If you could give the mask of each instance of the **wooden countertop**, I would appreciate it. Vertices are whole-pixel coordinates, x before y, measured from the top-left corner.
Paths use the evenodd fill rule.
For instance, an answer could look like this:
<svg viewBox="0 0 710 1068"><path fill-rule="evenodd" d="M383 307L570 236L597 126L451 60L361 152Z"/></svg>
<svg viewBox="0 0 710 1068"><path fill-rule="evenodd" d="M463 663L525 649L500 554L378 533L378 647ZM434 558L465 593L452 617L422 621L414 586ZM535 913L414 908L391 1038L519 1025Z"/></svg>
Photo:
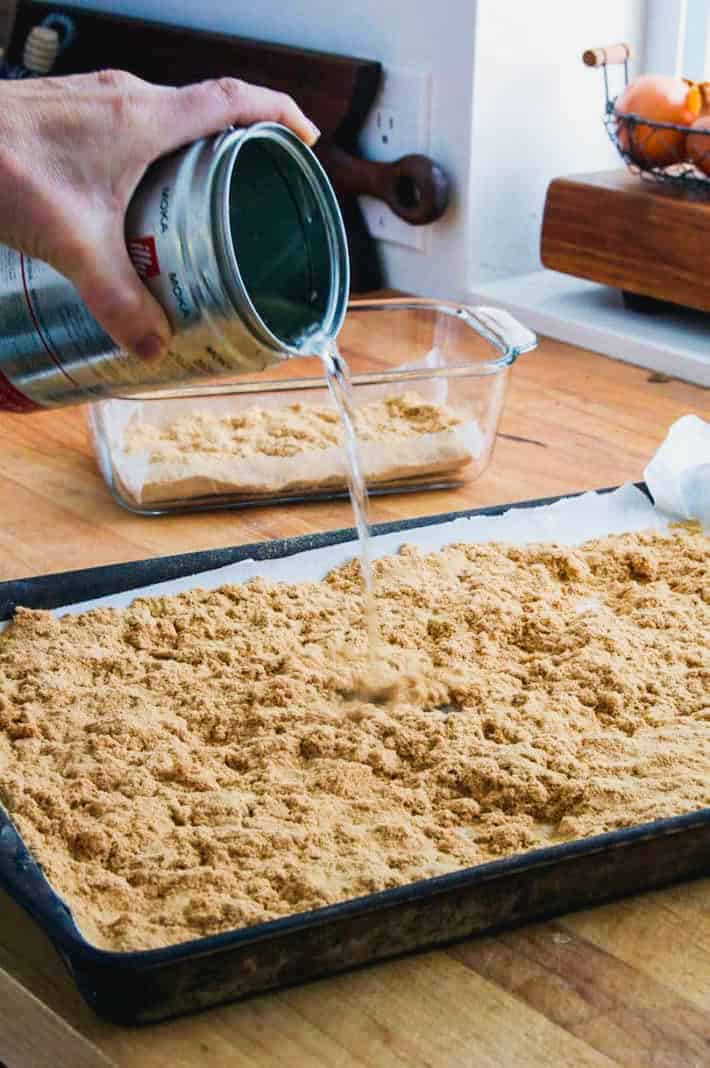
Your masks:
<svg viewBox="0 0 710 1068"><path fill-rule="evenodd" d="M123 1030L99 1021L82 1002L46 939L11 901L0 894L0 964L118 1065L133 1068L278 1064L327 1067L609 1065L697 1068L710 1062L710 880L702 880L493 937L470 940L449 949L416 956L139 1031ZM688 411L710 418L710 392L551 341L545 342L516 366L491 468L466 490L376 499L372 519L378 521L556 494L637 479L672 421ZM4 442L0 455L0 578L9 578L285 536L351 525L349 506L342 502L152 519L129 515L114 504L97 473L87 441L81 410L26 416L1 415ZM41 1062L7 1027L0 1009L0 1059L10 1068L33 1068Z"/></svg>

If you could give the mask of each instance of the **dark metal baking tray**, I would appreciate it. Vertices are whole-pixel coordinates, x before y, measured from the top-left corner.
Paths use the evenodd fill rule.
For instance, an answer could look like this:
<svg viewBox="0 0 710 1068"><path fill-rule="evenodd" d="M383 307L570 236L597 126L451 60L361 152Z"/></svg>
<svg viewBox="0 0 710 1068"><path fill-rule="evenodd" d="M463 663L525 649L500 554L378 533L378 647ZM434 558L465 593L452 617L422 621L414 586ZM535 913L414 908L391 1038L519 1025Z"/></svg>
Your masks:
<svg viewBox="0 0 710 1068"><path fill-rule="evenodd" d="M0 885L29 913L54 943L86 1001L104 1018L126 1025L145 1024L476 934L535 920L710 873L710 808L519 855L270 922L161 949L126 953L99 950L82 938L66 905L52 890L11 823L0 809ZM245 558L268 559L353 539L353 531L338 532L243 547L163 558L0 584L0 619L10 618L15 605L49 608L206 570ZM406 530L466 515L491 514L548 502L527 502L384 525L377 532Z"/></svg>

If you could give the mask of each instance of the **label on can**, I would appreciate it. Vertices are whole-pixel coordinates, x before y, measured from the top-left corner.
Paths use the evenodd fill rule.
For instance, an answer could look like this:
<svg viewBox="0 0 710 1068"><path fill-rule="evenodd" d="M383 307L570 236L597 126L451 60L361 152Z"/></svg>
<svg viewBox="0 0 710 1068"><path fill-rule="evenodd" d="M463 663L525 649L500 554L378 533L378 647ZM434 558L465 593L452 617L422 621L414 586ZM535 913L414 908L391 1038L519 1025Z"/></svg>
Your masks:
<svg viewBox="0 0 710 1068"><path fill-rule="evenodd" d="M141 187L130 208L126 227L128 252L136 271L163 307L176 333L200 322L202 314L192 298L186 274L183 249L184 237L178 232L173 220L175 191L172 183L166 175L162 180ZM170 167L170 162L163 164L163 170Z"/></svg>
<svg viewBox="0 0 710 1068"><path fill-rule="evenodd" d="M166 355L174 379L216 378L261 369L276 361L277 356L248 330L224 292L214 255L214 235L209 197L201 186L199 196L195 197L185 179L195 160L199 144L157 162L134 196L127 214L126 225L127 248L135 269L164 310L175 332L173 341Z"/></svg>
<svg viewBox="0 0 710 1068"><path fill-rule="evenodd" d="M24 413L39 410L41 406L23 394L0 372L0 410L20 413Z"/></svg>
<svg viewBox="0 0 710 1068"><path fill-rule="evenodd" d="M127 244L129 255L140 278L145 281L159 275L160 271L155 240L151 235L130 239Z"/></svg>
<svg viewBox="0 0 710 1068"><path fill-rule="evenodd" d="M49 265L0 245L0 406L19 412L159 388L201 378L218 378L262 370L285 356L252 304L238 268L233 242L231 172L244 131L232 130L216 138L206 138L158 160L140 182L127 211L124 231L128 253L140 278L165 311L174 335L167 350L155 360L144 360L116 344L91 315L73 284ZM335 276L347 282L347 263L342 236L342 264ZM281 128L265 123L263 136L273 139ZM319 255L332 258L331 244L323 240ZM268 212L268 196L258 205L260 213ZM268 265L281 262L265 250ZM293 240L301 238L297 228Z"/></svg>
<svg viewBox="0 0 710 1068"><path fill-rule="evenodd" d="M41 406L53 406L74 394L89 395L101 383L101 358L115 350L115 345L91 316L74 286L49 265L0 245L0 371L16 390Z"/></svg>

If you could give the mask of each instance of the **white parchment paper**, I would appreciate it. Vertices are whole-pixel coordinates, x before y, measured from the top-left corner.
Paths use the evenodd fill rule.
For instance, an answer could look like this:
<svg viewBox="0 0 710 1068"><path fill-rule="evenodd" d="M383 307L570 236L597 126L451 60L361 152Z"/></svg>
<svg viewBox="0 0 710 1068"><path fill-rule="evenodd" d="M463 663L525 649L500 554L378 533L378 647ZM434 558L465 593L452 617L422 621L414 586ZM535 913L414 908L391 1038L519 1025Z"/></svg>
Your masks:
<svg viewBox="0 0 710 1068"><path fill-rule="evenodd" d="M710 423L691 414L678 419L670 428L664 441L644 471L644 476L656 503L665 513L684 519L696 519L710 526Z"/></svg>
<svg viewBox="0 0 710 1068"><path fill-rule="evenodd" d="M414 544L427 551L455 543L502 541L520 545L546 541L573 546L603 535L652 529L663 530L678 516L698 519L710 529L710 424L698 418L685 416L670 427L668 436L644 472L651 494L661 507L656 507L644 493L629 483L610 493L588 492L578 497L535 508L513 508L498 516L476 516L372 538L372 558L395 553L402 544ZM279 559L263 561L248 560L217 569L55 609L54 615L77 613L104 606L125 607L139 596L166 595L194 589L214 589L224 584L244 582L258 575L271 582L320 580L328 571L353 557L358 550L355 540L334 546L308 551ZM681 509L675 491L678 486L685 487ZM692 494L687 489L692 474ZM8 623L0 622L0 632Z"/></svg>
<svg viewBox="0 0 710 1068"><path fill-rule="evenodd" d="M666 529L669 519L656 509L642 492L631 484L607 494L587 493L581 496L534 508L512 509L500 516L462 518L432 526L374 537L372 541L373 558L395 553L402 544L414 544L426 550L433 550L457 542L479 542L502 541L518 544L547 541L574 546L594 537L650 529ZM197 588L214 589L226 583L240 583L257 576L273 581L303 581L320 579L333 568L353 557L358 549L355 541L313 550L280 559L261 561L248 560L214 570L56 609L55 615L77 613L101 606L126 607L138 596L171 594Z"/></svg>

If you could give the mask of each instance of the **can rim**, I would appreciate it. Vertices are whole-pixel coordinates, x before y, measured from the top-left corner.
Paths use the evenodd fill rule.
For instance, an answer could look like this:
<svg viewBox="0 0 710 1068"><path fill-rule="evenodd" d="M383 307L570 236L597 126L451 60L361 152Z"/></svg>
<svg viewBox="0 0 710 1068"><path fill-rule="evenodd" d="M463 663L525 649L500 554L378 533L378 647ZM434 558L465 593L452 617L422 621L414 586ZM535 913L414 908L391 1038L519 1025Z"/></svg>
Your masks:
<svg viewBox="0 0 710 1068"><path fill-rule="evenodd" d="M304 355L304 347L278 337L267 325L256 309L240 270L230 223L230 193L232 176L242 147L246 142L263 139L283 149L298 166L319 207L328 241L332 275L327 307L319 325L312 332L327 341L336 337L346 314L350 283L347 239L343 220L335 194L326 173L314 153L287 127L275 122L261 122L237 131L220 145L220 158L212 195L213 219L221 239L217 251L225 289L241 315L248 318L250 327L270 349L293 355Z"/></svg>

